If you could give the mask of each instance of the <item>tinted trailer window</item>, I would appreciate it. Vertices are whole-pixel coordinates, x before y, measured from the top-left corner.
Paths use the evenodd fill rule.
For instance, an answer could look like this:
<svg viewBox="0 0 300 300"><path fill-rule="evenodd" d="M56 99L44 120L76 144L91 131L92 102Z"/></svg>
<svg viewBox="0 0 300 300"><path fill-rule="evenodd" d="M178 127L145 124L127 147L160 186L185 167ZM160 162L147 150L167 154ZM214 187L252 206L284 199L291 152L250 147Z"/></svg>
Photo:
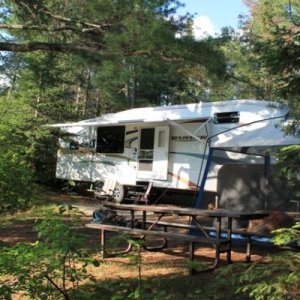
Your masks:
<svg viewBox="0 0 300 300"><path fill-rule="evenodd" d="M100 153L123 153L124 151L125 126L109 126L107 127L98 127L97 132L97 138L96 151Z"/></svg>

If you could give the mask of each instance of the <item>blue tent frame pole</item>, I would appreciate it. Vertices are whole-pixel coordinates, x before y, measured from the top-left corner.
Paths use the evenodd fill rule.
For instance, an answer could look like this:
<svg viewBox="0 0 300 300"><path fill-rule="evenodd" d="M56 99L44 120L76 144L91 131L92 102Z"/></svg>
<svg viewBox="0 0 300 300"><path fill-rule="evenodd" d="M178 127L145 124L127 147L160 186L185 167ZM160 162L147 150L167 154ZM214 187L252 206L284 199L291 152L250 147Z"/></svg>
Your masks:
<svg viewBox="0 0 300 300"><path fill-rule="evenodd" d="M204 194L204 189L205 185L208 175L208 173L210 166L213 154L213 148L209 148L209 153L208 153L206 165L204 171L201 182L200 187L197 193L194 204L193 208L200 208L201 206Z"/></svg>

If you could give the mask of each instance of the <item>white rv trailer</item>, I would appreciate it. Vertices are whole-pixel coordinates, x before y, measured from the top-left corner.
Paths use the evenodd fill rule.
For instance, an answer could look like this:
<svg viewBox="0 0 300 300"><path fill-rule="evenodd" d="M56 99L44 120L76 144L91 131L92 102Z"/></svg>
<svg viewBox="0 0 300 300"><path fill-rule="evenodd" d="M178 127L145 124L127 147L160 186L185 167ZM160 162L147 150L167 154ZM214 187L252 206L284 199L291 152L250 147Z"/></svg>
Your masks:
<svg viewBox="0 0 300 300"><path fill-rule="evenodd" d="M265 153L270 147L294 144L299 144L299 138L285 135L282 128L288 112L287 108L280 104L266 101L248 100L229 101L141 108L128 110L74 123L56 124L52 125L72 134L71 141L61 140L57 158L56 177L60 179L88 182L92 183L103 182L108 178L116 178L117 184L116 200L121 201L124 196L124 187L133 187L142 182L152 182L153 187L164 189L193 190L204 189L210 191L217 191L218 173L222 166L228 164L265 165Z"/></svg>

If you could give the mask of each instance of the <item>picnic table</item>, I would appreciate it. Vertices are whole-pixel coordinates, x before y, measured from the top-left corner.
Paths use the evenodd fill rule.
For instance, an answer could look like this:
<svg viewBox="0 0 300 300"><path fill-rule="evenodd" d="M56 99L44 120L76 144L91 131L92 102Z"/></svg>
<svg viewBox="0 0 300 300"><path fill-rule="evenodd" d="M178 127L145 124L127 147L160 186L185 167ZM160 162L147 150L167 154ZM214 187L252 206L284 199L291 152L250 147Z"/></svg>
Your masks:
<svg viewBox="0 0 300 300"><path fill-rule="evenodd" d="M128 227L111 224L101 224L93 223L85 225L90 228L96 229L101 231L101 244L103 251L103 257L105 254L106 232L116 232L122 234L127 234L145 239L148 236L163 238L163 243L155 247L150 247L145 244L145 250L158 250L166 247L169 239L176 240L180 242L187 242L189 245L189 259L195 261L195 245L208 244L214 247L215 251L214 263L206 270L213 270L219 265L221 253L226 253L227 262L231 264L232 240L232 225L233 219L242 220L247 220L260 219L268 216L268 212L243 212L224 210L209 210L190 208L186 208L174 206L166 206L126 204L119 204L108 202L103 204L104 207L118 211L127 211L130 215L130 226ZM200 219L204 217L211 219L215 219L214 236L210 236L207 231L207 227L202 225ZM171 215L187 217L191 220L188 224L166 221L166 217ZM188 230L184 233L169 232L168 228L184 228ZM191 263L190 274L194 274L198 273ZM136 228L136 220L139 219L140 228ZM130 246L124 251L125 252L130 251ZM226 234L224 238L224 231Z"/></svg>

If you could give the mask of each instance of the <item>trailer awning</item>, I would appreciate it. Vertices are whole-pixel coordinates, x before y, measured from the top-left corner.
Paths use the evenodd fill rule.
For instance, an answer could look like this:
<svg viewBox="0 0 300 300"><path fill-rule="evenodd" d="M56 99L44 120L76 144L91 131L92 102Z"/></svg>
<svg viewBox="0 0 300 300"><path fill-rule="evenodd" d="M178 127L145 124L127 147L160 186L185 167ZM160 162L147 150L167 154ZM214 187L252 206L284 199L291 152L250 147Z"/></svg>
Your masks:
<svg viewBox="0 0 300 300"><path fill-rule="evenodd" d="M218 132L213 132L211 136L211 147L216 148L228 148L257 147L255 148L261 147L265 148L268 147L285 146L289 145L300 144L300 137L295 135L285 133L284 128L288 123L285 119L285 115L280 117L265 119L248 124L244 124L237 126L233 126L233 127L222 132L221 130Z"/></svg>
<svg viewBox="0 0 300 300"><path fill-rule="evenodd" d="M155 123L168 123L173 122L173 124L177 121L193 121L206 122L210 119L208 118L203 118L199 117L197 118L187 118L183 120L180 118L175 118L171 119L167 118L160 119L162 118L146 118L142 119L122 120L113 120L115 119L108 120L104 119L102 120L96 119L98 120L88 120L76 122L51 124L45 126L55 128L80 127L99 127L108 126L135 125L146 123L148 124Z"/></svg>

